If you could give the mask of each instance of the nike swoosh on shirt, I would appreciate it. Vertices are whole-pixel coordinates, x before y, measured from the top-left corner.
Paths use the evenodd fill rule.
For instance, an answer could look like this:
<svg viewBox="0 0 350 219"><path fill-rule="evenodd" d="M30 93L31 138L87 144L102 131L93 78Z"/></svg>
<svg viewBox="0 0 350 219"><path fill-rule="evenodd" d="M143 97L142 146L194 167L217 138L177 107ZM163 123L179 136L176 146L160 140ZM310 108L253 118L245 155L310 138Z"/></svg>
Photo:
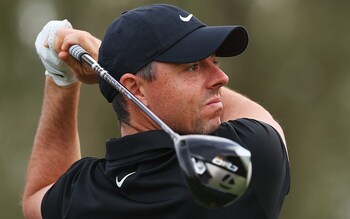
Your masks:
<svg viewBox="0 0 350 219"><path fill-rule="evenodd" d="M182 17L184 16L179 15L180 19L185 22L189 22L191 19L193 15L194 14L191 14L186 17Z"/></svg>
<svg viewBox="0 0 350 219"><path fill-rule="evenodd" d="M119 188L121 188L121 187L126 179L131 175L137 172L132 172L128 174L121 179L121 181L118 181L118 176L116 176L116 183Z"/></svg>

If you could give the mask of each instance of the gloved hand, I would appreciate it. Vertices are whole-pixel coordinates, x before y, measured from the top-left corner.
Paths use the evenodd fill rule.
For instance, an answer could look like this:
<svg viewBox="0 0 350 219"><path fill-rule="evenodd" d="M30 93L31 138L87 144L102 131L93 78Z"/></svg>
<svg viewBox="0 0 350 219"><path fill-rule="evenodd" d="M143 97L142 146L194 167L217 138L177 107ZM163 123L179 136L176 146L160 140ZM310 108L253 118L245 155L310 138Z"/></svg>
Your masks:
<svg viewBox="0 0 350 219"><path fill-rule="evenodd" d="M60 86L67 86L77 81L77 79L64 62L59 59L58 55L54 49L54 45L53 45L57 30L64 28L72 28L72 26L68 20L56 21L58 20L54 20L49 22L44 26L42 30L38 35L35 42L36 51L46 69L45 74L53 78L56 84ZM47 41L48 46L49 47L45 46Z"/></svg>

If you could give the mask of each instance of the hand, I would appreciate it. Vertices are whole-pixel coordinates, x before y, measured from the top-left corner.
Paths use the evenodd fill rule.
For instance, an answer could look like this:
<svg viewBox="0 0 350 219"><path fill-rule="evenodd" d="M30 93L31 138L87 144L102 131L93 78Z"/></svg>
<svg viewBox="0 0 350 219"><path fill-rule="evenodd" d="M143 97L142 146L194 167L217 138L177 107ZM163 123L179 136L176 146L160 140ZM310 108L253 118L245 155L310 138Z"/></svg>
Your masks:
<svg viewBox="0 0 350 219"><path fill-rule="evenodd" d="M64 28L66 29L61 29L57 31L56 36L54 43L54 47L58 54L58 57L66 63L77 78L80 81L84 83L91 84L98 83L98 77L94 70L78 61L70 55L68 51L71 46L77 44L86 50L90 55L90 56L96 60L98 60L98 52L101 42L100 40L93 36L88 32L74 29L70 29Z"/></svg>
<svg viewBox="0 0 350 219"><path fill-rule="evenodd" d="M45 75L52 77L56 84L60 86L67 86L76 82L77 80L73 73L69 70L65 64L58 56L54 48L54 43L57 31L64 28L68 28L72 29L72 25L66 20L61 21L51 21L47 23L37 37L35 43L36 50L43 64L46 68Z"/></svg>

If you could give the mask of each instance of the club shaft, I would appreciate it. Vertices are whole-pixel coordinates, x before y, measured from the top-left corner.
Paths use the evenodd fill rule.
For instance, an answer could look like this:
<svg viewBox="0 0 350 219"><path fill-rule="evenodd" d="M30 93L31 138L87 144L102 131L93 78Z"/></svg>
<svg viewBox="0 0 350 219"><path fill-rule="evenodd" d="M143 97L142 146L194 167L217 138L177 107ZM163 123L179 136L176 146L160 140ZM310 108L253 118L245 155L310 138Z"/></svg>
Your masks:
<svg viewBox="0 0 350 219"><path fill-rule="evenodd" d="M70 47L69 52L71 55L79 61L87 65L93 69L99 76L124 95L140 108L141 110L167 133L169 134L171 138L175 140L179 138L179 135L175 132L168 126L157 116L147 107L135 96L126 88L116 80L105 70L80 46L78 45L74 45Z"/></svg>

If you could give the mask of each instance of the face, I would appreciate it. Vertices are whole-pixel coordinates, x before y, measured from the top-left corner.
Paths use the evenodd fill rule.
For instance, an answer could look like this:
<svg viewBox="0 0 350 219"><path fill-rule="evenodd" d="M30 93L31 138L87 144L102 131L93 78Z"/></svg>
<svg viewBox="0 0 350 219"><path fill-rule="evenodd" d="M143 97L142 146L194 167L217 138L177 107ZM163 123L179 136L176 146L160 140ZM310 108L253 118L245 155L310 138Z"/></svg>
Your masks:
<svg viewBox="0 0 350 219"><path fill-rule="evenodd" d="M221 116L223 105L220 99L220 88L228 83L228 76L218 67L218 63L215 56L211 56L199 62L182 64L162 63L156 62L155 67L156 77L155 81L146 83L144 90L146 95L148 107L168 125L176 132L183 134L207 134L215 130L221 122L220 116Z"/></svg>

